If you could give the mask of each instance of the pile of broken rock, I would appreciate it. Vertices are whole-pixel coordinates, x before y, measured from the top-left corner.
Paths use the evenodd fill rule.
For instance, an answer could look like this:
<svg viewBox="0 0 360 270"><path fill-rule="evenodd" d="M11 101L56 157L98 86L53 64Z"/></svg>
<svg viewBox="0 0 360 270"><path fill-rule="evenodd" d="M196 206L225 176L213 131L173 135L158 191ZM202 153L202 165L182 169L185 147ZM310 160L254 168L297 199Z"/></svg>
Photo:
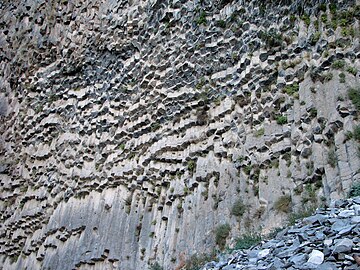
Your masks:
<svg viewBox="0 0 360 270"><path fill-rule="evenodd" d="M247 250L235 251L231 254L222 258L219 262L209 262L201 270L220 270L242 269L251 270L260 269L264 270L291 269L302 269L335 270L340 269L353 270L360 269L360 197L343 200L334 201L329 208L320 209L313 215L304 219L293 226L279 232L275 238L270 240L264 241L260 244Z"/></svg>

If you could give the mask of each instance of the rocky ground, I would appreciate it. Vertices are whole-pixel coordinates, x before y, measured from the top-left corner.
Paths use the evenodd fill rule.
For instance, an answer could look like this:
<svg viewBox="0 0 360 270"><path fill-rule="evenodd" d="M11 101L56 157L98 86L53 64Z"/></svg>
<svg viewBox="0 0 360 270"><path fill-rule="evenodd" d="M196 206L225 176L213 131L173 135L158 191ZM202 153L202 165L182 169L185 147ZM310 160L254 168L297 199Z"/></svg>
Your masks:
<svg viewBox="0 0 360 270"><path fill-rule="evenodd" d="M349 270L355 270L360 269L360 197L349 199L336 201L326 208L318 209L315 214L297 222L296 224L279 232L275 238L270 240L264 241L260 244L250 249L246 250L234 251L228 256L222 256L219 262L209 262L201 270L230 270L234 269L259 270L269 270L286 269L290 270L301 269L334 270L340 269Z"/></svg>

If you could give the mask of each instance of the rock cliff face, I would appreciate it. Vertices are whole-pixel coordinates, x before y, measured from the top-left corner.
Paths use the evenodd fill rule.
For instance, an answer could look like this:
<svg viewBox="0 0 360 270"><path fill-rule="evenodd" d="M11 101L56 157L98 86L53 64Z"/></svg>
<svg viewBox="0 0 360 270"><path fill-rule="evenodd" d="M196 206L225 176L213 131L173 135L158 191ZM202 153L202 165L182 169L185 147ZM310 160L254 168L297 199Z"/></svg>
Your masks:
<svg viewBox="0 0 360 270"><path fill-rule="evenodd" d="M224 246L216 238L216 228L223 223L231 227L226 244L230 245L235 237L247 231L266 232L283 224L290 213L297 213L345 196L352 184L360 179L359 136L359 86L360 52L359 37L360 1L190 1L38 0L34 1L15 0L0 2L0 42L1 55L0 99L1 263L4 269L147 269L156 261L166 269L180 269L191 255Z"/></svg>

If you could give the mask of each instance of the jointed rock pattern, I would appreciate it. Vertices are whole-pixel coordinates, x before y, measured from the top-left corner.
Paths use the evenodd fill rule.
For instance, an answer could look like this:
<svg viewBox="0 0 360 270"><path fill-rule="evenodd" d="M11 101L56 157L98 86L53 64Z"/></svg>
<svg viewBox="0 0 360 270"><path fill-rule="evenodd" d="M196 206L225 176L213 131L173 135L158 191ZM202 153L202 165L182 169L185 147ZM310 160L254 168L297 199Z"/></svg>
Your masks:
<svg viewBox="0 0 360 270"><path fill-rule="evenodd" d="M331 4L319 1L267 4L262 1L108 1L104 0L70 1L37 1L0 2L0 30L1 58L0 134L1 227L1 255L4 269L147 269L148 265L158 261L167 269L181 268L192 254L209 250L215 245L214 228L226 221L232 225L229 240L248 230L269 230L282 224L287 218L286 211L276 211L274 206L279 197L290 197L289 212L304 206L310 208L345 195L353 183L359 180L360 163L357 139L350 136L358 122L358 111L348 97L348 88L359 86L359 0ZM239 198L246 204L242 217L231 215L231 208Z"/></svg>

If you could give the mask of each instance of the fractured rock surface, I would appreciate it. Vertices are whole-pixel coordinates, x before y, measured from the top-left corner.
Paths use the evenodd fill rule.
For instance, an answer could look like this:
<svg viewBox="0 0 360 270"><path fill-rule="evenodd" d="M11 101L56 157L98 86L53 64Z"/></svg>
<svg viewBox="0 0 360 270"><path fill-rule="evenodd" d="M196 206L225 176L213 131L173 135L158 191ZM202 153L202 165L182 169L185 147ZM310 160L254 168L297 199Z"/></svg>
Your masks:
<svg viewBox="0 0 360 270"><path fill-rule="evenodd" d="M261 1L151 1L69 0L35 1L17 0L0 2L0 107L1 259L4 269L147 269L150 264L158 261L166 269L178 269L193 254L210 250L216 245L215 228L225 222L231 225L228 243L245 231L268 231L283 224L289 212L317 206L345 196L352 184L359 180L360 163L357 140L348 136L359 123L357 110L348 97L348 88L359 86L359 0L341 1L321 6L319 1L266 4ZM246 209L240 218L231 214L233 206L240 198ZM276 211L276 202L282 198L291 198L284 209ZM319 261L319 255L313 254L313 261Z"/></svg>

